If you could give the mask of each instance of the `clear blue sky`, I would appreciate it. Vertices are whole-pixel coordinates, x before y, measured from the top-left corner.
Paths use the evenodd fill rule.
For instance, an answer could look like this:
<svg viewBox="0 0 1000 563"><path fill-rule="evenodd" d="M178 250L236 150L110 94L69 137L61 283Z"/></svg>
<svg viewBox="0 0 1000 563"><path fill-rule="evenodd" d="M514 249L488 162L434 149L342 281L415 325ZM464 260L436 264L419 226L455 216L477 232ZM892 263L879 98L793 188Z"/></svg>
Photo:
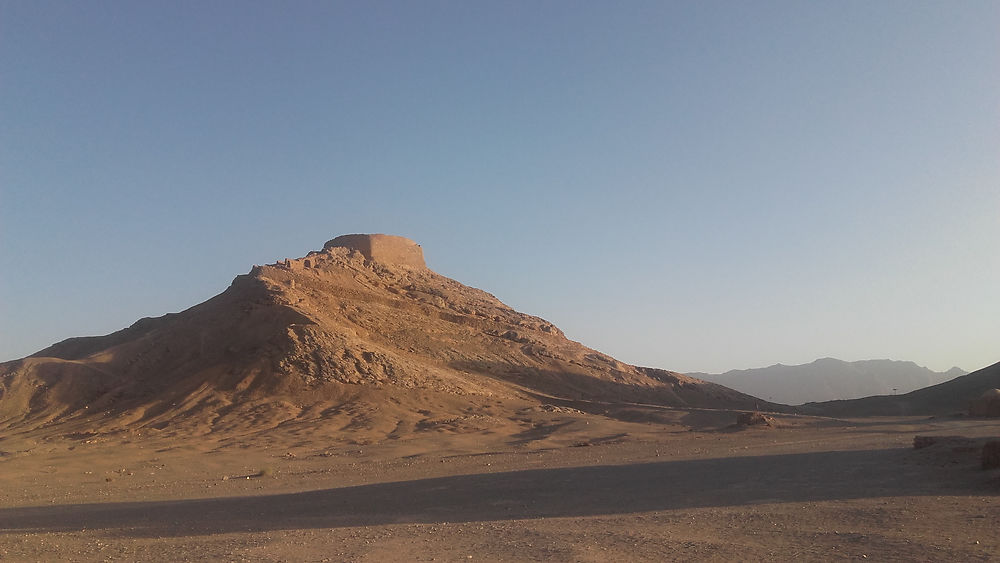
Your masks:
<svg viewBox="0 0 1000 563"><path fill-rule="evenodd" d="M631 363L684 371L710 371L807 362L819 357L907 359L935 369L978 369L1000 358L1000 2L926 2L556 2L59 2L2 0L0 15L0 361L26 355L65 337L108 333L144 317L182 310L219 292L253 264L303 255L339 233L384 231L420 241L433 270L492 292L513 307L554 321L568 336Z"/></svg>

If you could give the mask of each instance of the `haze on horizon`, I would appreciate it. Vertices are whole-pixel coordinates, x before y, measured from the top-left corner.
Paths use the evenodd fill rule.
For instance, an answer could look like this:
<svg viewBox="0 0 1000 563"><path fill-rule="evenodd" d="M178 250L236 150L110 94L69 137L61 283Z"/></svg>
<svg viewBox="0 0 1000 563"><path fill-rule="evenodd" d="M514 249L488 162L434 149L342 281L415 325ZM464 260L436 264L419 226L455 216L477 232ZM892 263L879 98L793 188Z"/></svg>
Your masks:
<svg viewBox="0 0 1000 563"><path fill-rule="evenodd" d="M185 309L216 294L253 264L304 255L340 233L381 232L406 236L422 244L429 267L556 324L571 338L629 363L686 372L720 373L733 369L808 363L818 358L910 360L939 372L955 366L972 371L1000 360L996 344L1000 329L1000 125L1000 4L985 1L954 4L924 2L838 3L636 2L621 6L564 2L319 4L237 3L142 5L131 3L6 2L0 5L0 273L0 361L28 355L66 337L109 333L142 318Z"/></svg>

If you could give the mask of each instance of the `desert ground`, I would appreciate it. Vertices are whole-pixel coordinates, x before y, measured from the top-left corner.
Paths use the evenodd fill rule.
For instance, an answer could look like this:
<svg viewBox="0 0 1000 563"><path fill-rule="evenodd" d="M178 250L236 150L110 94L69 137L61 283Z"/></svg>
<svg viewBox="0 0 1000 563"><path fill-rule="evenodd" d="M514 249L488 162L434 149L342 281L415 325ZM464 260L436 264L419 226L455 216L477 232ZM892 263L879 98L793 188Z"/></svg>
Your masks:
<svg viewBox="0 0 1000 563"><path fill-rule="evenodd" d="M980 469L978 451L983 438L1000 436L1000 420L942 417L839 419L775 414L775 427L734 427L736 411L635 406L609 417L564 407L525 405L515 420L474 429L456 422L367 440L363 428L346 438L340 428L292 424L217 438L162 431L52 435L43 429L2 437L0 448L0 559L7 561L494 561L833 560L1000 561L1000 471ZM971 439L913 449L916 435L960 435Z"/></svg>
<svg viewBox="0 0 1000 563"><path fill-rule="evenodd" d="M0 364L0 560L9 561L707 561L871 559L953 561L1000 560L1000 470L982 470L978 454L987 438L1000 436L1000 420L950 415L1000 382L1000 364L908 394L789 408L679 373L624 363L569 339L549 321L513 310L494 296L426 269L419 244L389 235L346 235L303 257L254 267L217 296L181 312L146 319L106 336L69 338L28 357ZM737 426L736 421L753 409L769 412L768 425ZM964 436L915 450L915 436ZM919 414L924 416L851 418L860 414Z"/></svg>

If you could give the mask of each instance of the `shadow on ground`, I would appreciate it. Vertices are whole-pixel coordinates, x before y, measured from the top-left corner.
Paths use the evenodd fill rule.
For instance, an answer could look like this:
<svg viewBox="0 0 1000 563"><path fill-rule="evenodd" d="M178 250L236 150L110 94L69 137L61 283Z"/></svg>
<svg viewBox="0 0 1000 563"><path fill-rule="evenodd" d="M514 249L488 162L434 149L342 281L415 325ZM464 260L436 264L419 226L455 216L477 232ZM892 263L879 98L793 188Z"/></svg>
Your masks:
<svg viewBox="0 0 1000 563"><path fill-rule="evenodd" d="M911 495L997 494L996 486L986 487L985 473L968 466L943 468L921 461L919 453L908 449L862 450L673 461L625 465L565 468L466 475L292 493L255 496L142 502L68 505L0 509L0 533L100 530L135 537L182 536L266 530L326 528L404 523L429 523L587 516L778 502L800 502Z"/></svg>

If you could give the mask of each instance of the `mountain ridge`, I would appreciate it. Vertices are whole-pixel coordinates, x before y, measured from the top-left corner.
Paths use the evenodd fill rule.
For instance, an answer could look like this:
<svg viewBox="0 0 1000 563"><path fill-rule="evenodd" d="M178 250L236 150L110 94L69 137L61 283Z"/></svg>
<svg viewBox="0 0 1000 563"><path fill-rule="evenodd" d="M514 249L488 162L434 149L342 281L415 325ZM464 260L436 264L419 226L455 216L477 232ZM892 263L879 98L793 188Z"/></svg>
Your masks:
<svg viewBox="0 0 1000 563"><path fill-rule="evenodd" d="M982 397L985 391L1000 388L1000 362L992 365L938 384L918 389L904 394L872 396L848 400L840 400L808 403L798 407L799 411L808 414L839 417L939 415L964 415L969 412L970 402Z"/></svg>
<svg viewBox="0 0 1000 563"><path fill-rule="evenodd" d="M935 372L910 361L882 359L849 362L825 356L807 364L793 365L776 364L768 367L728 371L722 374L690 372L686 375L714 382L756 396L767 398L776 402L793 405L830 400L842 400L894 393L904 393L943 382L968 373L955 366L945 372Z"/></svg>

